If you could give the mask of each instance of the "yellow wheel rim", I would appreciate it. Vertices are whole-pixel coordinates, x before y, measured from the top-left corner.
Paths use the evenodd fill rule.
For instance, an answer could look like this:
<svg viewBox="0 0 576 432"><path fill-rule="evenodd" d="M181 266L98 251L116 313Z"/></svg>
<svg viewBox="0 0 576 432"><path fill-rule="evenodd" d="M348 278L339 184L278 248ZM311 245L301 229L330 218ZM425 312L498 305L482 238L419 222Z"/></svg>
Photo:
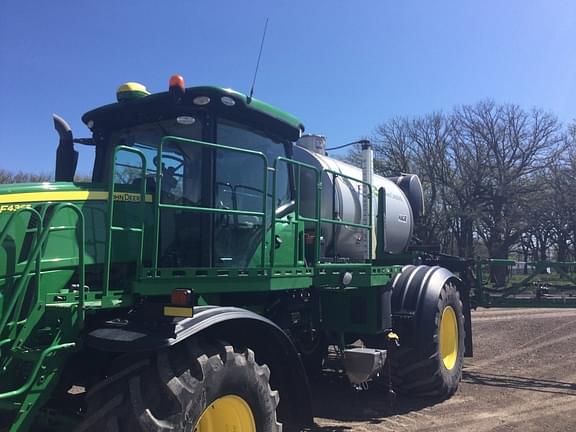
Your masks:
<svg viewBox="0 0 576 432"><path fill-rule="evenodd" d="M255 420L250 407L245 400L238 396L232 395L228 395L217 399L205 409L201 416L195 429L195 432L256 432Z"/></svg>
<svg viewBox="0 0 576 432"><path fill-rule="evenodd" d="M456 363L458 355L458 325L455 310L450 306L446 306L443 311L440 322L440 353L444 367L449 370L453 369Z"/></svg>

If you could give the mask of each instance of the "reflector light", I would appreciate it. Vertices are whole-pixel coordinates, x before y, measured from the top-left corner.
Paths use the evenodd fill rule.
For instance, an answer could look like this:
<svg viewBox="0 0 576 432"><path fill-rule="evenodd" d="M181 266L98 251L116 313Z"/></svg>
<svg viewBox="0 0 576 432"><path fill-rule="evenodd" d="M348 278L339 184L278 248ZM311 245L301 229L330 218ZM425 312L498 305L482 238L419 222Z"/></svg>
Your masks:
<svg viewBox="0 0 576 432"><path fill-rule="evenodd" d="M193 294L191 290L187 289L174 289L171 294L171 304L181 306L188 306L193 304Z"/></svg>

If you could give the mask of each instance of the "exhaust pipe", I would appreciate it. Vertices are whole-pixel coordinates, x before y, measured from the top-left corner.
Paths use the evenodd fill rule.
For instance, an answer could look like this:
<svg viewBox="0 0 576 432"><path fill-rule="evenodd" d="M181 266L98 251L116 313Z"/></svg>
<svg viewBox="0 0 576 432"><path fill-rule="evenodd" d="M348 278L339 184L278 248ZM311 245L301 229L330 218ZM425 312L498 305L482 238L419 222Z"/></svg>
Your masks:
<svg viewBox="0 0 576 432"><path fill-rule="evenodd" d="M77 166L78 158L78 153L74 148L73 134L71 128L65 120L54 113L53 116L54 126L59 136L59 143L56 155L55 181L64 181L73 182Z"/></svg>

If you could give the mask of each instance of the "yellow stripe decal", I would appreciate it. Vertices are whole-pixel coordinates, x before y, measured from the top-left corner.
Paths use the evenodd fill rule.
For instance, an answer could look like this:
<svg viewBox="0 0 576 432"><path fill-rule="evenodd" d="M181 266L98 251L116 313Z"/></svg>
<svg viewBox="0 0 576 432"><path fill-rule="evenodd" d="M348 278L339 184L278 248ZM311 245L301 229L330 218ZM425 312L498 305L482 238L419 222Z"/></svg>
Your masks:
<svg viewBox="0 0 576 432"><path fill-rule="evenodd" d="M65 191L63 192L53 191L47 192L37 192L0 195L0 204L5 203L47 202L70 201L92 201L97 200L104 201L108 200L109 193L105 191ZM116 201L121 201L140 202L140 194L136 193L115 192L114 196ZM146 195L146 202L152 202L152 195Z"/></svg>

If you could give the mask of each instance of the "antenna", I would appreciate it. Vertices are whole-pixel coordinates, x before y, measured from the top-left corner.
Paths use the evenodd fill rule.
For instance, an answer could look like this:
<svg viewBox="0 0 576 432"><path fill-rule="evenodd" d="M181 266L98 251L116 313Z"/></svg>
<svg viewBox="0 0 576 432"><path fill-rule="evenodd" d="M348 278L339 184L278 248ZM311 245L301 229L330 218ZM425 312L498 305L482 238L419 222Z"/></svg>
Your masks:
<svg viewBox="0 0 576 432"><path fill-rule="evenodd" d="M250 91L247 102L248 104L251 103L258 71L262 52L266 35L268 23L269 19L267 17L266 20L263 33L259 52L256 66L252 83Z"/></svg>

